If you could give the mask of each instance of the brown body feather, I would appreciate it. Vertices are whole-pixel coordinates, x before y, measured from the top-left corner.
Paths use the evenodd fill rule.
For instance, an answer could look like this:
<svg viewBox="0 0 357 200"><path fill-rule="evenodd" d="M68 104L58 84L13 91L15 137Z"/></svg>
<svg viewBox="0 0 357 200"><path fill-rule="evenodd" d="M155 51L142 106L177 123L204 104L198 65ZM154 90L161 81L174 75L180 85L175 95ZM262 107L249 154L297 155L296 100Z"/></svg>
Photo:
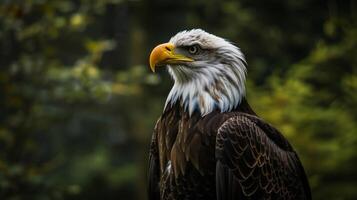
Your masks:
<svg viewBox="0 0 357 200"><path fill-rule="evenodd" d="M154 131L150 152L149 185L149 199L156 200L203 199L207 200L250 199L311 199L310 189L303 169L297 155L284 137L275 129L257 117L244 98L240 105L234 111L222 113L216 110L203 117L197 111L191 117L178 103L166 109L158 121Z"/></svg>

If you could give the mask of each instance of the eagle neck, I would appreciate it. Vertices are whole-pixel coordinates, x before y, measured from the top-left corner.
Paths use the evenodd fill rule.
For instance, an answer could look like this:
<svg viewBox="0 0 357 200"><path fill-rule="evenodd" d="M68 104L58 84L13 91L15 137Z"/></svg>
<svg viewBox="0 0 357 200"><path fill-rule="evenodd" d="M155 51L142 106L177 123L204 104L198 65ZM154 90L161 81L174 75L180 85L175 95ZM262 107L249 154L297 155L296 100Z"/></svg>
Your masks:
<svg viewBox="0 0 357 200"><path fill-rule="evenodd" d="M245 90L244 83L242 83L238 80L229 80L226 78L214 79L208 80L207 77L203 77L194 79L184 83L179 82L175 82L166 100L165 109L172 106L178 103L191 117L194 112L199 112L203 116L208 114L217 109L221 112L229 112L237 108L240 103L245 95Z"/></svg>

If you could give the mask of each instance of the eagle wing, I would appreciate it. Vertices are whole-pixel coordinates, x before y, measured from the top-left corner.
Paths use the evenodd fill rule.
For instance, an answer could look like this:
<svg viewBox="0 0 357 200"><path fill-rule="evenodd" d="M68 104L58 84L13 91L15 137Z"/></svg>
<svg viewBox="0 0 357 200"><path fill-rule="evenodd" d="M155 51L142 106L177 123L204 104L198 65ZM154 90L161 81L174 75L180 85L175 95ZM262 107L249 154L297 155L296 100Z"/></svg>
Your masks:
<svg viewBox="0 0 357 200"><path fill-rule="evenodd" d="M160 175L160 171L159 158L157 144L157 129L156 126L153 133L152 140L150 145L149 162L148 181L148 199L151 200L156 200L160 199L160 190L159 185Z"/></svg>
<svg viewBox="0 0 357 200"><path fill-rule="evenodd" d="M297 155L285 138L275 129L255 116L242 113L236 116L230 118L223 123L218 130L216 141L216 191L218 200L249 199L311 199L311 195L309 185L303 168Z"/></svg>

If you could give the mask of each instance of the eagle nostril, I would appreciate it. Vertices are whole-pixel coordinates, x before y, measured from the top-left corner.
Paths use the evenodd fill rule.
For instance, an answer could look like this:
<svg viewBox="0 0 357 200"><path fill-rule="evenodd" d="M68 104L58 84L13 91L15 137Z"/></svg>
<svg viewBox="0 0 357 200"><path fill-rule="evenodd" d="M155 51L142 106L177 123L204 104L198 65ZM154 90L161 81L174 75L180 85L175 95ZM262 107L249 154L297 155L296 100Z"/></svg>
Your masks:
<svg viewBox="0 0 357 200"><path fill-rule="evenodd" d="M169 51L171 51L171 49L167 46L165 46L165 49Z"/></svg>

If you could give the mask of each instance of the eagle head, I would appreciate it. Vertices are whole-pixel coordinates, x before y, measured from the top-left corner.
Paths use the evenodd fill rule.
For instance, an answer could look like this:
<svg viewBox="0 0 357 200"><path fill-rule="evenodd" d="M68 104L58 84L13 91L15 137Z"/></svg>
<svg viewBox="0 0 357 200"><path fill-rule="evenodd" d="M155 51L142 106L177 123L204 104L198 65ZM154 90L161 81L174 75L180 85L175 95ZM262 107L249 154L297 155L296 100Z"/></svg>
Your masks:
<svg viewBox="0 0 357 200"><path fill-rule="evenodd" d="M238 47L222 38L206 32L200 29L195 29L187 31L182 31L173 36L168 43L160 44L153 49L150 56L150 67L153 73L158 66L167 66L168 70L174 81L174 85L171 90L166 101L165 107L170 106L178 102L188 111L191 116L196 110L203 116L211 112L215 109L219 109L222 112L230 111L238 106L245 94L246 61L243 54Z"/></svg>

